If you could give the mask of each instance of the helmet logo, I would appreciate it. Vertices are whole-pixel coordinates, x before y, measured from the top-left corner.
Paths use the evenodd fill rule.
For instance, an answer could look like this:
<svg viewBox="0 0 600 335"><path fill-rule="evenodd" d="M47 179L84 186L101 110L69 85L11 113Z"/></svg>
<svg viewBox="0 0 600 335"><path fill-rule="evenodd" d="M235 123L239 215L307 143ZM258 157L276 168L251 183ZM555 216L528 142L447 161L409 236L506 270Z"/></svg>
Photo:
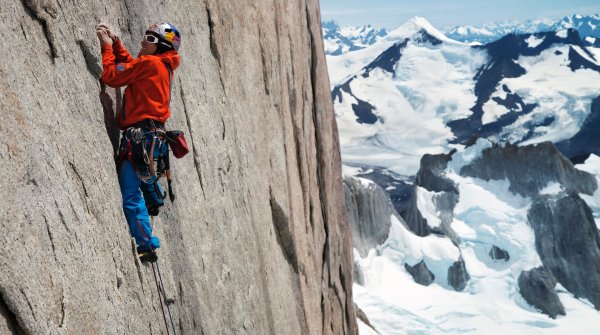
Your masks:
<svg viewBox="0 0 600 335"><path fill-rule="evenodd" d="M177 52L181 44L181 39L179 31L172 25L168 23L157 23L159 24L154 24L149 27L148 31L151 31L155 33L165 41L169 43Z"/></svg>
<svg viewBox="0 0 600 335"><path fill-rule="evenodd" d="M175 35L176 36L174 32L171 31L165 34L165 38L170 42L172 43L174 39Z"/></svg>

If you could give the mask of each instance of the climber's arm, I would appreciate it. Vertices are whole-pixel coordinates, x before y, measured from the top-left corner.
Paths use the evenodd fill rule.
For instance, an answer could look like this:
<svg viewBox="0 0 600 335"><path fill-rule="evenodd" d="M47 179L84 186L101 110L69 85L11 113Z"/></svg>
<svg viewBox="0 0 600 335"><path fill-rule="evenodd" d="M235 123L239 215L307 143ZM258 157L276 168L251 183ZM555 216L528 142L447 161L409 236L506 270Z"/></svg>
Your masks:
<svg viewBox="0 0 600 335"><path fill-rule="evenodd" d="M147 78L153 75L158 71L155 64L151 60L144 58L139 58L127 63L121 63L115 64L115 58L112 46L108 44L102 44L102 55L103 71L101 77L102 82L111 87L119 87L131 84L141 79Z"/></svg>
<svg viewBox="0 0 600 335"><path fill-rule="evenodd" d="M134 61L134 59L125 47L122 42L117 36L116 38L113 42L113 54L115 55L116 61L116 62L121 63L128 63Z"/></svg>

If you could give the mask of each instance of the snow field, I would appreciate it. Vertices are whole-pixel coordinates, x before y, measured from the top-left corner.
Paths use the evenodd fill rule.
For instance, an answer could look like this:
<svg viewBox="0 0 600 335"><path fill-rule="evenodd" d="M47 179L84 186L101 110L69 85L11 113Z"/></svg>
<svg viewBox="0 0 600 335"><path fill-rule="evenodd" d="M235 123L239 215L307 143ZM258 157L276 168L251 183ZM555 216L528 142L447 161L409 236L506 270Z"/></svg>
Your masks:
<svg viewBox="0 0 600 335"><path fill-rule="evenodd" d="M342 102L336 101L336 115L339 126L343 160L352 163L384 166L401 175L414 175L418 169L420 159L425 153L435 154L449 151L448 141L455 137L445 122L469 116L471 107L477 101L473 93L474 77L477 69L485 60L485 54L462 44L444 44L440 48L409 45L405 49L394 74L380 69L373 69L367 78L351 81L350 88L354 94L377 108L374 112L382 121L374 124L359 124L351 106L358 103L351 95L342 92Z"/></svg>
<svg viewBox="0 0 600 335"><path fill-rule="evenodd" d="M528 133L528 124L532 122L538 124L548 116L553 116L557 119L549 125L539 126L533 129L534 137L521 143L525 145L547 141L557 142L570 138L576 134L590 112L591 101L598 96L597 83L600 83L600 73L587 69L580 69L574 72L568 67L569 63L568 55L570 46L555 46L542 52L539 56L531 57L520 57L516 62L526 70L526 74L517 78L504 78L498 85L496 91L492 96L502 97L506 95L502 86L507 87L521 97L525 103L538 105L532 113L522 116L510 126L505 127L496 139L503 139L515 142L523 140ZM506 108L491 100L484 107L484 123L494 122L500 116L509 112ZM583 56L589 58L580 48L577 52Z"/></svg>
<svg viewBox="0 0 600 335"><path fill-rule="evenodd" d="M479 179L459 176L456 172L463 166L479 156L482 150L492 144L486 140L479 140L475 145L455 154L446 172L446 176L458 184L460 199L454 210L455 217L451 226L461 239L458 248L447 238L436 236L419 237L410 232L401 222L393 217L389 238L384 244L370 251L367 257L362 258L355 252L355 259L364 277L364 286L354 285L354 300L367 315L376 329L382 334L575 334L581 335L597 334L600 327L600 315L587 301L577 299L558 284L556 289L566 309L567 316L552 319L527 304L520 294L517 281L521 272L542 265L535 248L534 233L527 223L527 213L532 199L511 194L508 180L483 181ZM447 269L461 254L471 278L464 292L456 292L446 284ZM404 263L414 265L423 260L436 277L434 283L427 287L417 284L404 268ZM584 164L576 167L600 175L600 157L592 156ZM490 259L489 251L494 244L508 252L510 257L508 261ZM542 191L548 195L561 191L560 185L551 183ZM425 217L437 216L435 208L424 206L419 208ZM600 204L600 191L587 199L588 203ZM424 192L427 199L434 195Z"/></svg>

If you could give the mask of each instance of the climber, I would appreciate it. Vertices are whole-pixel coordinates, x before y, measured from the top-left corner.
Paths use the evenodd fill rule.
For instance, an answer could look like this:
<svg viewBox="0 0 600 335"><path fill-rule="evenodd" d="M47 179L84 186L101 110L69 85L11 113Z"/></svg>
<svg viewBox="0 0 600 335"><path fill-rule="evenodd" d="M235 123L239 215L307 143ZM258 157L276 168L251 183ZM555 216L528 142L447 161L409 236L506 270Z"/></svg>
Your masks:
<svg viewBox="0 0 600 335"><path fill-rule="evenodd" d="M164 196L158 181L157 171L164 171L166 163L168 170L168 150L165 138L164 124L170 116L169 107L173 72L180 63L179 49L181 41L180 32L170 23L158 23L150 26L143 36L139 53L137 58L133 58L116 35L104 24L96 25L96 33L101 45L103 69L100 81L111 87L128 86L125 90L121 109L116 117L118 126L122 132L117 169L123 204L123 209L131 234L136 240L138 255L142 262L155 262L157 258L156 251L160 246L159 239L153 235L149 215L158 215L158 208L164 204L163 200Z"/></svg>

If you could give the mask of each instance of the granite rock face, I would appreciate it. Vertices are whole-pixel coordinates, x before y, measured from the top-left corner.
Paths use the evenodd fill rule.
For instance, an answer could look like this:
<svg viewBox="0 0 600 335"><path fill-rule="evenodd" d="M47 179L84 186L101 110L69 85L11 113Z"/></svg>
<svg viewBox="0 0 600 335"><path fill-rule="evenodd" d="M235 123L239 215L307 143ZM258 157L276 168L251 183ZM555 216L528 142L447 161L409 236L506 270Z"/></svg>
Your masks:
<svg viewBox="0 0 600 335"><path fill-rule="evenodd" d="M391 215L397 216L396 212L388 194L380 187L371 181L368 185L363 184L359 179L351 177L344 177L345 202L348 215L348 220L352 228L353 245L359 252L362 257L367 257L368 250L384 243L388 236L391 224Z"/></svg>
<svg viewBox="0 0 600 335"><path fill-rule="evenodd" d="M521 294L529 304L539 309L544 313L555 319L559 315L566 315L564 306L560 300L554 288L556 284L556 279L543 267L539 267L528 271L524 271L520 274L518 279L519 289Z"/></svg>
<svg viewBox="0 0 600 335"><path fill-rule="evenodd" d="M167 294L175 301L171 306L176 328L183 334L357 334L352 299L352 242L345 212L338 139L322 43L318 0L268 1L173 0L168 5L150 2L73 0L3 1L0 7L0 46L12 55L0 64L0 108L3 112L0 167L4 173L0 198L0 334L165 334L151 268L136 261L122 209L112 150L119 139L112 118L120 101L120 91L102 87L98 80L101 69L99 45L93 28L98 21L110 24L135 56L145 28L162 18L175 24L183 33L182 64L174 76L172 115L167 128L184 130L192 152L185 158L171 161L177 198L174 204L168 203L154 223L160 241L159 262Z"/></svg>
<svg viewBox="0 0 600 335"><path fill-rule="evenodd" d="M575 193L541 196L533 203L528 213L528 220L534 231L536 248L544 266L558 282L577 297L586 298L594 305L596 309L600 311L600 240L595 222L591 210L583 200Z"/></svg>

